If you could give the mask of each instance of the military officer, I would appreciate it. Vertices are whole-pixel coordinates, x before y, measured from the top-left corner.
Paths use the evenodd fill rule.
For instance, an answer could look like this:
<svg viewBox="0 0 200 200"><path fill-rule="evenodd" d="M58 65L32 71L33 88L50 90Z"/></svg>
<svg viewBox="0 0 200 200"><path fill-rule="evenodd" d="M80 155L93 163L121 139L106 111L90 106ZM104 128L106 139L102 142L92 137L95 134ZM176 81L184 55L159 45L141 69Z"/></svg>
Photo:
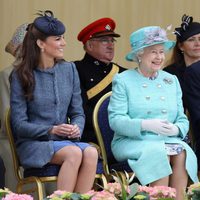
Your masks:
<svg viewBox="0 0 200 200"><path fill-rule="evenodd" d="M82 141L88 142L92 142L96 143L97 141L93 127L92 122L92 116L94 108L98 100L106 93L110 91L112 86L111 84L114 74L118 73L123 71L124 69L117 64L112 62L114 55L114 51L116 39L114 39L121 36L114 32L116 24L114 20L110 18L102 18L93 22L80 31L77 38L83 43L83 47L85 51L85 55L83 59L79 61L75 61L77 68L79 74L82 92L83 104L84 109L86 117L86 122L84 131L82 137Z"/></svg>

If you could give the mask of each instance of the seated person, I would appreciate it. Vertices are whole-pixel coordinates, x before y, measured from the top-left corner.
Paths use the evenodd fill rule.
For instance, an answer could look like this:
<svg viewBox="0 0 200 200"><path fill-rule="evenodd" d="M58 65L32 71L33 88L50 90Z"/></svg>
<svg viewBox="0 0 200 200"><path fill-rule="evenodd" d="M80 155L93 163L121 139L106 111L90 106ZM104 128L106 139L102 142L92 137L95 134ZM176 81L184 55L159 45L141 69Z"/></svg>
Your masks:
<svg viewBox="0 0 200 200"><path fill-rule="evenodd" d="M188 144L183 141L183 139L187 133L189 128L189 123L187 118L183 111L181 90L177 77L161 70L165 59L165 52L173 48L176 42L168 40L165 30L157 26L151 26L142 28L132 33L130 39L132 50L125 58L129 61L135 61L138 65L137 67L126 71L116 75L113 80L112 94L108 108L110 126L115 132L111 147L115 158L119 161L127 161L131 168L134 172L142 185L150 184L152 186L169 186L175 188L177 192L176 200L183 200L183 191L187 188L188 174L193 182L198 182L197 171L197 160L194 153Z"/></svg>
<svg viewBox="0 0 200 200"><path fill-rule="evenodd" d="M183 93L183 100L184 106L189 112L191 125L192 129L193 143L195 151L198 161L198 170L200 175L200 115L200 106L199 108L200 102L200 62L200 22L193 22L193 17L185 15L183 15L182 20L180 27L175 28L176 40L176 45L173 51L171 60L172 64L164 68L164 70L172 74L176 75L180 82Z"/></svg>
<svg viewBox="0 0 200 200"><path fill-rule="evenodd" d="M66 44L64 37L65 27L63 23L54 17L52 11L45 11L30 24L23 42L22 51L22 60L15 68L11 76L11 126L16 139L17 152L19 156L20 162L24 168L39 168L49 163L56 164L61 166L58 176L57 183L57 190L63 190L71 192L85 193L91 189L95 178L98 155L96 148L87 143L79 142L84 126L85 118L82 106L81 92L78 74L74 63L63 61L64 52L64 48ZM70 123L67 122L70 118Z"/></svg>
<svg viewBox="0 0 200 200"><path fill-rule="evenodd" d="M112 62L114 55L116 38L121 36L114 32L115 28L115 21L110 18L102 18L93 22L80 31L78 35L78 40L83 43L83 47L85 51L85 55L83 59L79 61L75 61L76 66L79 74L80 80L84 112L86 117L86 121L83 133L81 140L85 142L90 142L97 143L97 140L93 126L92 119L94 108L99 99L105 94L111 90L112 84L112 79L115 73L124 71L124 69L115 63Z"/></svg>
<svg viewBox="0 0 200 200"><path fill-rule="evenodd" d="M24 37L26 33L27 23L23 24L18 27L17 28L11 39L8 43L5 48L5 51L11 54L15 59L15 61L9 66L8 66L0 71L0 112L1 130L1 134L4 135L6 134L5 125L4 118L5 120L5 114L7 110L10 106L10 90L9 77L11 72L16 64L18 64L19 61L21 56L21 48Z"/></svg>

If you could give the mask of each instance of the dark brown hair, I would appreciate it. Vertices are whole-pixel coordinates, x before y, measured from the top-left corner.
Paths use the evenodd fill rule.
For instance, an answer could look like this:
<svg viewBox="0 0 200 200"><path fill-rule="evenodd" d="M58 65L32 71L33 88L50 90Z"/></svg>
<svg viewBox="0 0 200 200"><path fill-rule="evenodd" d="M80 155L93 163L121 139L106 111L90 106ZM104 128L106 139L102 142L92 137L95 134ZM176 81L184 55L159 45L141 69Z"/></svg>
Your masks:
<svg viewBox="0 0 200 200"><path fill-rule="evenodd" d="M169 62L169 64L174 64L174 63L178 66L185 66L184 55L182 51L180 50L179 46L181 43L177 40L175 47L173 49L171 58Z"/></svg>
<svg viewBox="0 0 200 200"><path fill-rule="evenodd" d="M28 101L33 99L33 92L35 85L33 70L38 67L39 63L40 53L40 49L37 44L37 40L39 39L43 41L45 41L48 36L42 33L35 28L33 24L29 24L26 36L25 36L22 47L22 59L20 63L16 66L16 71L17 73L23 89L25 97Z"/></svg>

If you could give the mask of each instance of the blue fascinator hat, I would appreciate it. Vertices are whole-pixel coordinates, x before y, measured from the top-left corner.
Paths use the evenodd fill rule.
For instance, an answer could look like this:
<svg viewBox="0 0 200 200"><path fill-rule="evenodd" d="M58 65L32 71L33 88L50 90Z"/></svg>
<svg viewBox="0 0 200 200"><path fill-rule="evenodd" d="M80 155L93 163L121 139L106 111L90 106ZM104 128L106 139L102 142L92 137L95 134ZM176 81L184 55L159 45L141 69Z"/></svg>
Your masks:
<svg viewBox="0 0 200 200"><path fill-rule="evenodd" d="M40 16L35 19L33 23L36 28L41 32L48 36L56 36L61 35L65 32L65 28L64 24L60 21L58 19L54 18L53 12L49 10L46 10L46 11L38 13Z"/></svg>
<svg viewBox="0 0 200 200"><path fill-rule="evenodd" d="M147 26L149 27L144 27L134 32L130 35L130 43L132 50L126 56L126 60L131 61L138 61L137 57L137 53L147 47L152 46L158 44L163 44L164 46L165 51L169 51L171 49L175 46L175 41L168 40L167 35L165 30L158 26Z"/></svg>

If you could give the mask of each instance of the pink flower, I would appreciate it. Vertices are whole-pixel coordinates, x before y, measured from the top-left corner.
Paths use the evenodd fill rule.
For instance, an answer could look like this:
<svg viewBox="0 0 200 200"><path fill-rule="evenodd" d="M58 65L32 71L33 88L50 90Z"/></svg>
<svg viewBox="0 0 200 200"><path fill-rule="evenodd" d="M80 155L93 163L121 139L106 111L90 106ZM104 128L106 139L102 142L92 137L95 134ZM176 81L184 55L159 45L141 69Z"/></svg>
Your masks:
<svg viewBox="0 0 200 200"><path fill-rule="evenodd" d="M94 193L94 195L91 200L116 200L118 199L114 196L115 195L107 191L104 190L99 192Z"/></svg>
<svg viewBox="0 0 200 200"><path fill-rule="evenodd" d="M54 191L54 193L47 197L50 198L51 198L63 195L63 194L67 192L62 190L61 190L58 190Z"/></svg>
<svg viewBox="0 0 200 200"><path fill-rule="evenodd" d="M151 187L143 186L139 186L139 192L145 192L149 194L151 198L175 198L176 196L176 190L173 188L165 186L159 186Z"/></svg>
<svg viewBox="0 0 200 200"><path fill-rule="evenodd" d="M34 198L29 195L25 194L21 194L9 193L11 194L7 194L4 198L3 196L2 200L34 200L32 199Z"/></svg>

